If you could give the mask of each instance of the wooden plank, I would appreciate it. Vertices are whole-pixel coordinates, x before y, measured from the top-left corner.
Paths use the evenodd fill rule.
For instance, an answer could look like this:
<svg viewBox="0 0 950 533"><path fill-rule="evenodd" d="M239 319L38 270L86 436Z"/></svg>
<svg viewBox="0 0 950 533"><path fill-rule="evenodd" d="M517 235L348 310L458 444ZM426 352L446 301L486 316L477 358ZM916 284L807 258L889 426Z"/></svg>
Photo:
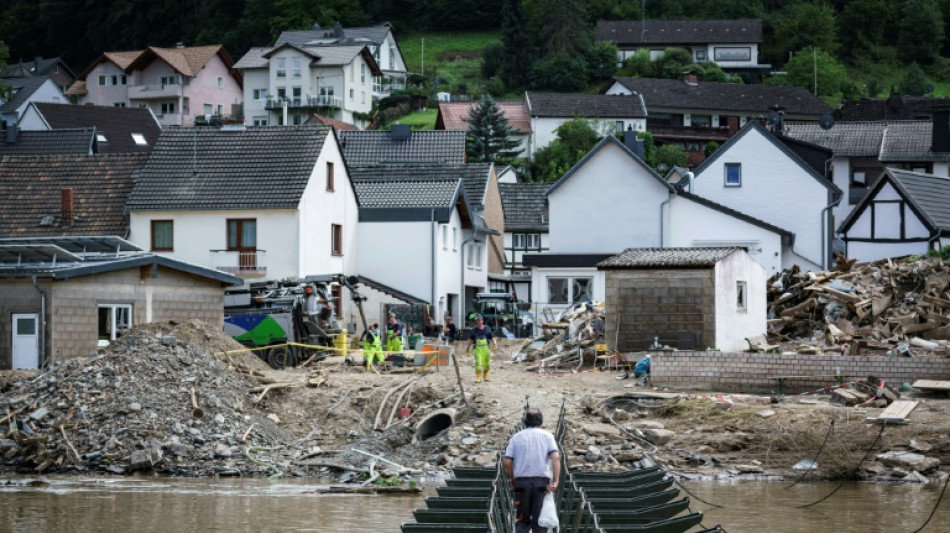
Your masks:
<svg viewBox="0 0 950 533"><path fill-rule="evenodd" d="M926 390L930 390L950 392L950 381L932 380L917 380L912 385L914 388Z"/></svg>
<svg viewBox="0 0 950 533"><path fill-rule="evenodd" d="M946 309L950 309L950 300L947 300L929 295L920 296L923 301L940 307Z"/></svg>
<svg viewBox="0 0 950 533"><path fill-rule="evenodd" d="M896 400L881 413L877 416L878 420L899 421L904 421L917 406L920 402L908 400Z"/></svg>

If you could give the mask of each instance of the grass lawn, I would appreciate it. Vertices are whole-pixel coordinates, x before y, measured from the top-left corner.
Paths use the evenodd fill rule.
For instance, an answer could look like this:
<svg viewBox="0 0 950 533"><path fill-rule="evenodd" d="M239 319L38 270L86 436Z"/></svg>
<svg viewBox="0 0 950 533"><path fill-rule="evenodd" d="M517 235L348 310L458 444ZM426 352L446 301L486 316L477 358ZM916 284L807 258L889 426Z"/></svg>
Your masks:
<svg viewBox="0 0 950 533"><path fill-rule="evenodd" d="M425 75L431 79L435 73L439 78L439 90L451 92L461 83L467 84L468 88L481 87L484 83L481 74L481 60L483 50L489 45L500 41L500 34L496 32L457 32L453 33L432 32L410 34L400 38L400 47L409 71ZM423 55L423 38L424 40L424 58Z"/></svg>
<svg viewBox="0 0 950 533"><path fill-rule="evenodd" d="M395 121L396 124L410 125L414 129L429 130L433 130L435 125L438 110L437 107L432 107L422 111L417 111L403 117L402 117Z"/></svg>

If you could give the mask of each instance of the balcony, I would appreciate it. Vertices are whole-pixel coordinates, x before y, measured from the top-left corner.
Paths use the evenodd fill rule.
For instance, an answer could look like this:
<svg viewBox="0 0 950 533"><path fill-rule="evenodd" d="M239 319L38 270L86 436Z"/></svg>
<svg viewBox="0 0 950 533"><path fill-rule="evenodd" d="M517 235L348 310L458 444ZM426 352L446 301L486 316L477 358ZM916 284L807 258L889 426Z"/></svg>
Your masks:
<svg viewBox="0 0 950 533"><path fill-rule="evenodd" d="M182 94L182 86L177 84L151 84L149 85L132 85L128 87L128 98L131 100L139 100L162 99L176 98Z"/></svg>
<svg viewBox="0 0 950 533"><path fill-rule="evenodd" d="M267 275L266 257L266 250L210 250L211 262L212 268L237 276L246 278L259 277L263 277Z"/></svg>
<svg viewBox="0 0 950 533"><path fill-rule="evenodd" d="M660 139L693 140L708 140L723 141L727 140L732 136L729 127L697 126L685 126L655 125L647 123L647 130L656 138Z"/></svg>
<svg viewBox="0 0 950 533"><path fill-rule="evenodd" d="M281 110L286 103L288 109L312 109L329 107L342 108L342 99L329 95L307 95L300 97L277 98L269 99L265 102L265 109L270 110Z"/></svg>

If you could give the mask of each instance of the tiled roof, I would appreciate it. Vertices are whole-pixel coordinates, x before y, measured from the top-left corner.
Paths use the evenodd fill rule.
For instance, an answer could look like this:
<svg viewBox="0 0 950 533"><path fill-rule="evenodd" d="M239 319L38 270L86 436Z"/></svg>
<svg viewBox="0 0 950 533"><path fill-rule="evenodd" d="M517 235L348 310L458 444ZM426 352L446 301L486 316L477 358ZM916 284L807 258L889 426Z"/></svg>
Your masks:
<svg viewBox="0 0 950 533"><path fill-rule="evenodd" d="M829 148L839 157L876 157L883 162L929 161L950 161L950 152L932 152L932 121L908 120L904 121L838 122L830 129L824 130L818 124L786 122L787 136Z"/></svg>
<svg viewBox="0 0 950 533"><path fill-rule="evenodd" d="M769 109L777 105L783 108L787 115L819 115L830 112L830 108L820 99L801 87L783 87L760 84L738 84L715 82L701 82L694 84L688 84L682 80L645 78L617 77L613 79L634 93L640 93L649 109L663 108L732 111L766 114Z"/></svg>
<svg viewBox="0 0 950 533"><path fill-rule="evenodd" d="M72 76L72 70L64 63L60 57L48 58L45 59L41 57L39 60L10 62L10 64L0 73L0 77L31 77L40 74L46 74L48 69L59 64Z"/></svg>
<svg viewBox="0 0 950 533"><path fill-rule="evenodd" d="M437 129L456 131L465 131L469 130L469 123L465 121L469 116L471 110L476 106L478 102L440 102L437 120ZM510 128L515 132L528 133L532 131L530 118L526 104L523 100L500 100L496 102L507 120Z"/></svg>
<svg viewBox="0 0 950 533"><path fill-rule="evenodd" d="M0 159L0 236L9 237L73 235L126 235L128 231L128 217L125 210L126 202L132 189L134 174L145 164L146 154L112 154L91 156L7 157ZM75 222L70 226L63 226L61 216L61 191L65 188L73 188ZM43 217L49 217L49 225L42 225Z"/></svg>
<svg viewBox="0 0 950 533"><path fill-rule="evenodd" d="M505 219L505 231L548 231L548 222L544 216L545 210L546 193L552 183L499 183L499 189L503 206Z"/></svg>
<svg viewBox="0 0 950 533"><path fill-rule="evenodd" d="M107 52L102 55L106 57L105 58L117 65L120 68L124 70L136 59L141 55L142 51L141 49L136 51L129 51Z"/></svg>
<svg viewBox="0 0 950 533"><path fill-rule="evenodd" d="M231 62L221 45L172 48L149 47L131 62L125 69L142 69L150 63L157 57L161 59L182 75L192 77L196 76L212 58L220 54L226 66L231 67Z"/></svg>
<svg viewBox="0 0 950 533"><path fill-rule="evenodd" d="M408 164L448 164L457 165L465 163L465 131L412 131L408 139L393 139L390 131L351 131L341 132L340 138L344 157L351 167L391 163Z"/></svg>
<svg viewBox="0 0 950 533"><path fill-rule="evenodd" d="M261 126L225 131L215 128L171 128L164 130L135 187L129 201L129 210L296 209L331 128L320 125L310 126Z"/></svg>
<svg viewBox="0 0 950 533"><path fill-rule="evenodd" d="M149 110L135 107L125 108L109 106L74 105L67 104L33 103L34 107L51 129L96 128L98 134L104 136L105 142L99 141L98 148L100 153L109 153L150 152L154 147L161 131L161 127ZM147 144L143 145L136 144L132 134L142 134Z"/></svg>
<svg viewBox="0 0 950 533"><path fill-rule="evenodd" d="M489 180L489 174L492 167L491 163L477 163L473 164L443 165L383 165L358 167L350 166L350 175L353 180L374 181L378 183L382 183L393 180L428 180L461 179L466 199L474 209L482 209Z"/></svg>
<svg viewBox="0 0 950 533"><path fill-rule="evenodd" d="M839 122L897 120L930 120L935 110L946 110L950 105L950 98L937 98L905 96L898 94L892 94L888 99L864 99L844 104L836 113L836 117Z"/></svg>
<svg viewBox="0 0 950 533"><path fill-rule="evenodd" d="M12 113L32 96L49 78L45 76L37 76L39 77L15 78L3 79L2 84L8 86L13 92L12 96L0 105L0 113Z"/></svg>
<svg viewBox="0 0 950 533"><path fill-rule="evenodd" d="M724 247L722 248L631 248L624 251L599 263L597 267L603 269L647 268L710 268L723 259L741 249L736 247Z"/></svg>
<svg viewBox="0 0 950 533"><path fill-rule="evenodd" d="M950 231L950 178L946 177L919 173L890 168L886 170L895 180L917 206L931 221L936 227L943 231Z"/></svg>
<svg viewBox="0 0 950 533"><path fill-rule="evenodd" d="M401 177L384 180L357 178L353 180L360 208L377 208L426 207L450 207L454 202L459 191L460 183L459 178L418 179Z"/></svg>
<svg viewBox="0 0 950 533"><path fill-rule="evenodd" d="M0 156L7 155L11 156L72 155L92 155L96 152L95 133L94 128L82 128L78 129L71 129L40 131L19 131L14 143L8 143L5 138L0 138Z"/></svg>
<svg viewBox="0 0 950 533"><path fill-rule="evenodd" d="M324 28L317 30L283 31L276 41L275 46L288 43L300 46L315 42L325 43L348 42L356 42L381 43L392 29L387 25L379 25L376 26L343 28L343 38L335 37L333 28Z"/></svg>
<svg viewBox="0 0 950 533"><path fill-rule="evenodd" d="M570 93L526 93L526 99L531 117L554 117L615 118L619 117L628 118L644 118L648 115L643 99L637 95L613 95Z"/></svg>
<svg viewBox="0 0 950 533"><path fill-rule="evenodd" d="M760 19L739 19L737 20L681 20L613 21L601 20L596 23L595 40L613 42L619 44L659 44L762 43L762 24Z"/></svg>
<svg viewBox="0 0 950 533"><path fill-rule="evenodd" d="M812 122L785 122L786 134L790 137L826 147L832 150L836 156L847 157L864 157L871 156L876 157L879 153L885 122L864 122L836 123L832 128L825 130L819 124Z"/></svg>
<svg viewBox="0 0 950 533"><path fill-rule="evenodd" d="M308 121L307 123L317 123L329 126L333 126L336 132L347 131L358 131L358 128L354 125L319 114L314 114Z"/></svg>
<svg viewBox="0 0 950 533"><path fill-rule="evenodd" d="M237 69L260 68L266 68L268 65L268 59L263 56L274 48L272 47L252 47L235 63L234 68Z"/></svg>
<svg viewBox="0 0 950 533"><path fill-rule="evenodd" d="M309 56L314 58L310 64L317 67L330 66L344 66L350 64L358 54L363 53L372 68L378 68L369 51L365 49L365 45L357 45L335 46L331 45L315 46L297 46L286 43L277 47L259 48L251 48L233 67L237 69L266 68L269 63L269 54L284 46L290 46ZM375 76L382 72L374 71Z"/></svg>
<svg viewBox="0 0 950 533"><path fill-rule="evenodd" d="M65 92L66 96L77 96L84 95L88 93L86 86L86 82L83 80L75 80L73 84L69 86Z"/></svg>

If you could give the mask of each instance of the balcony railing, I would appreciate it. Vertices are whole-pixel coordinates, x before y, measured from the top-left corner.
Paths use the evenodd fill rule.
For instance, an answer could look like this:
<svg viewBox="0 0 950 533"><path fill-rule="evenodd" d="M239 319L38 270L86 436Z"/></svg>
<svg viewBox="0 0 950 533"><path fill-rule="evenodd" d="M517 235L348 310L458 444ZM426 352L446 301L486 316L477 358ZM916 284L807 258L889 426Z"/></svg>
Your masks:
<svg viewBox="0 0 950 533"><path fill-rule="evenodd" d="M731 135L728 127L700 126L685 126L655 125L647 123L647 129L654 137L666 137L684 139L697 139L727 140Z"/></svg>
<svg viewBox="0 0 950 533"><path fill-rule="evenodd" d="M182 86L177 84L152 84L148 85L133 85L128 87L128 95L129 99L136 100L159 99L163 98L176 97L182 95Z"/></svg>
<svg viewBox="0 0 950 533"><path fill-rule="evenodd" d="M265 104L265 109L272 110L282 109L285 105L291 109L331 107L342 108L342 99L329 95L305 95L300 97L293 97L268 99Z"/></svg>
<svg viewBox="0 0 950 533"><path fill-rule="evenodd" d="M238 276L243 277L259 277L266 276L267 272L266 259L266 250L210 250L212 268Z"/></svg>

